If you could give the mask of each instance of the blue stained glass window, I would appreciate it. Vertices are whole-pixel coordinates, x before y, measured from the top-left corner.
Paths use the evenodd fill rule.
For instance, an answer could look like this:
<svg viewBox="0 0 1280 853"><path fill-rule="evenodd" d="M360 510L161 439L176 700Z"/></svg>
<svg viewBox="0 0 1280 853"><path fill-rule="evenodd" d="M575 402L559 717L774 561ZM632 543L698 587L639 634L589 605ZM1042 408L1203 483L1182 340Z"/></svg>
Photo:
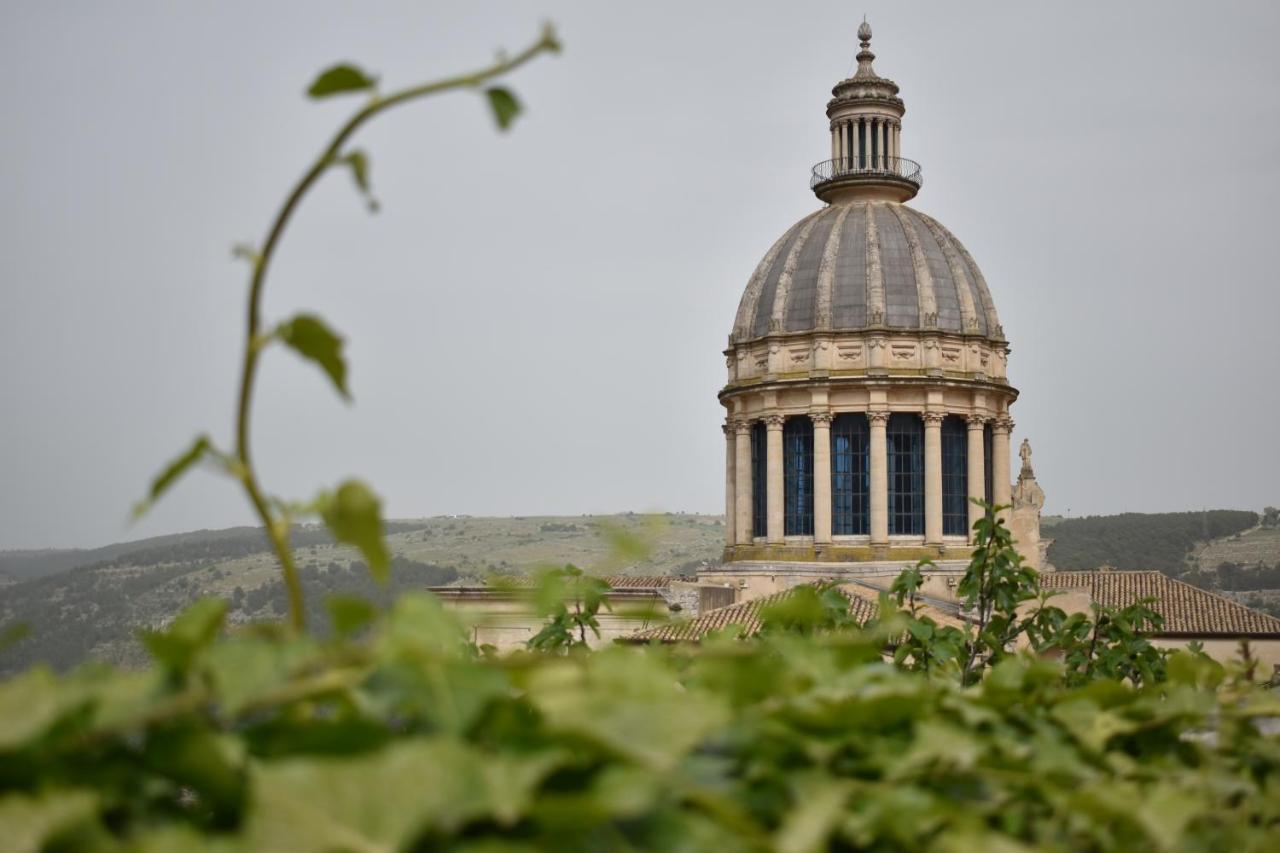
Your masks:
<svg viewBox="0 0 1280 853"><path fill-rule="evenodd" d="M784 535L813 535L813 429L811 419L805 415L786 419L783 432L784 486Z"/></svg>
<svg viewBox="0 0 1280 853"><path fill-rule="evenodd" d="M755 421L751 427L752 513L752 536L762 537L767 535L767 467L766 426L762 421Z"/></svg>
<svg viewBox="0 0 1280 853"><path fill-rule="evenodd" d="M944 535L964 536L966 532L968 524L967 481L967 425L961 417L949 416L943 422L941 427L943 528Z"/></svg>
<svg viewBox="0 0 1280 853"><path fill-rule="evenodd" d="M994 483L993 468L993 434L992 427L989 423L984 426L983 436L984 454L984 500L989 503L993 501L993 487Z"/></svg>
<svg viewBox="0 0 1280 853"><path fill-rule="evenodd" d="M831 429L832 501L832 532L836 535L866 535L869 531L869 485L868 481L869 461L869 431L867 419L863 413L840 414L834 418Z"/></svg>
<svg viewBox="0 0 1280 853"><path fill-rule="evenodd" d="M890 535L922 535L924 526L924 480L923 423L917 414L896 413L890 416L887 431L889 530Z"/></svg>

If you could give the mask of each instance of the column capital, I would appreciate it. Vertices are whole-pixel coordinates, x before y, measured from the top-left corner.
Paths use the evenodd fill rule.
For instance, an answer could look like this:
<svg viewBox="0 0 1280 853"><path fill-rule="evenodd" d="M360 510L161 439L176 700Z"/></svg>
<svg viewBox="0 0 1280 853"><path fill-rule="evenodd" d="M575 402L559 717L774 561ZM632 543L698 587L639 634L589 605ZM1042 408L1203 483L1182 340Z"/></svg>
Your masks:
<svg viewBox="0 0 1280 853"><path fill-rule="evenodd" d="M982 430L990 420L989 416L978 414L971 414L965 417L969 429L974 430Z"/></svg>
<svg viewBox="0 0 1280 853"><path fill-rule="evenodd" d="M870 411L866 413L869 423L873 426L887 424L891 413L887 411Z"/></svg>
<svg viewBox="0 0 1280 853"><path fill-rule="evenodd" d="M780 430L782 429L786 419L783 415L779 414L767 415L763 420L768 430Z"/></svg>
<svg viewBox="0 0 1280 853"><path fill-rule="evenodd" d="M811 412L809 416L815 426L825 426L829 427L834 417L832 413L828 412Z"/></svg>
<svg viewBox="0 0 1280 853"><path fill-rule="evenodd" d="M926 427L940 427L946 416L945 413L937 412L924 412L921 416Z"/></svg>
<svg viewBox="0 0 1280 853"><path fill-rule="evenodd" d="M1013 420L1007 415L1001 415L996 417L992 420L993 430L998 432L1011 433L1015 425Z"/></svg>
<svg viewBox="0 0 1280 853"><path fill-rule="evenodd" d="M732 420L731 424L733 431L737 434L748 434L750 431L752 422L746 418L736 418Z"/></svg>

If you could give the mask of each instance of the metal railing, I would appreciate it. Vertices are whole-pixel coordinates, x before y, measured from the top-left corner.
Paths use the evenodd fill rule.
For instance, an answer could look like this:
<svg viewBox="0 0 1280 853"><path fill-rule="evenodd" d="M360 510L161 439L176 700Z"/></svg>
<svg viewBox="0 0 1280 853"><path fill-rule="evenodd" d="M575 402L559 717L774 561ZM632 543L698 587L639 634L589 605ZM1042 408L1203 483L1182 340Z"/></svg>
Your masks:
<svg viewBox="0 0 1280 853"><path fill-rule="evenodd" d="M850 157L824 161L817 164L812 168L810 185L811 189L823 183L848 177L872 177L881 176L901 179L911 183L918 187L922 186L921 166L916 162L905 158L865 155L857 157Z"/></svg>

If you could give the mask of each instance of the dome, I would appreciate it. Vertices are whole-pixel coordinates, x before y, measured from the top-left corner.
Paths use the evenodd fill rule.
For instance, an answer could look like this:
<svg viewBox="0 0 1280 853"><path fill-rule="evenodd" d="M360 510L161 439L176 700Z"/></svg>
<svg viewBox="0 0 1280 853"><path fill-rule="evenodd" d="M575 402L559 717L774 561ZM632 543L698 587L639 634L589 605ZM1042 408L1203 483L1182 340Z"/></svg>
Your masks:
<svg viewBox="0 0 1280 853"><path fill-rule="evenodd" d="M965 247L936 220L900 203L880 200L856 200L828 206L806 217L783 234L758 265L741 300L730 342L743 343L772 335L859 331L871 329L947 332L1003 342L1003 334L985 279Z"/></svg>

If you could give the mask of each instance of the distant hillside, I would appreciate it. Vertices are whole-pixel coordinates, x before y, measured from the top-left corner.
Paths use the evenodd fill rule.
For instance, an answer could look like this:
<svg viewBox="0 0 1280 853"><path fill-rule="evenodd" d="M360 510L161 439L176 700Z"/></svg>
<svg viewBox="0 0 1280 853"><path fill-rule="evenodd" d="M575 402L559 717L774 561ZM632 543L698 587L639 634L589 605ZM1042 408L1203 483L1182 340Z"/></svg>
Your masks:
<svg viewBox="0 0 1280 853"><path fill-rule="evenodd" d="M1062 519L1051 526L1044 535L1053 539L1048 551L1049 561L1060 570L1085 570L1107 565L1123 570L1156 569L1169 575L1179 575L1193 567L1188 560L1196 545L1240 533L1256 526L1260 520L1256 512L1229 510L1153 514L1125 513L1120 515Z"/></svg>
<svg viewBox="0 0 1280 853"><path fill-rule="evenodd" d="M277 568L260 528L235 528L159 537L84 551L10 552L0 556L32 577L0 588L0 628L25 623L32 633L18 645L0 652L0 674L41 660L64 669L91 657L129 665L142 660L134 635L139 628L162 625L185 605L202 596L221 596L230 602L232 621L275 618L285 612L285 597ZM382 601L402 590L454 583L477 583L493 573L522 574L546 565L570 563L601 573L674 574L691 572L699 565L719 558L723 544L723 524L719 517L681 514L654 517L630 514L604 517L435 518L387 523L387 542L394 556L390 589L381 592L372 584L355 551L336 545L320 527L296 527L293 539L304 580L311 624L324 627L324 596L339 592ZM619 536L648 545L643 557L616 545Z"/></svg>
<svg viewBox="0 0 1280 853"><path fill-rule="evenodd" d="M19 581L49 576L81 567L110 565L127 565L140 566L197 560L217 560L267 551L268 541L261 528L243 526L216 530L204 530L160 536L114 544L94 549L59 549L0 551L0 579ZM314 526L294 526L294 541L298 546L333 542L325 529ZM425 522L398 522L388 522L388 532L424 528Z"/></svg>

